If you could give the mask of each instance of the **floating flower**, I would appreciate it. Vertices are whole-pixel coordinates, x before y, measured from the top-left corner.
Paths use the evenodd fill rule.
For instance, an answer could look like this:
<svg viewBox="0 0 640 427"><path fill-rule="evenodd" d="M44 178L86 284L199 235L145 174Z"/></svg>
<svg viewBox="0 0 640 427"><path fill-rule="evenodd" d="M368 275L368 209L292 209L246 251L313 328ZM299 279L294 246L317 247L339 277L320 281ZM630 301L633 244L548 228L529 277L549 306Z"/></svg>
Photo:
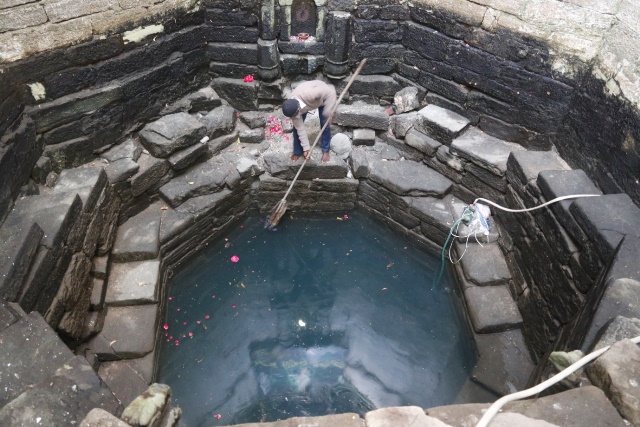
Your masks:
<svg viewBox="0 0 640 427"><path fill-rule="evenodd" d="M209 315L205 315L205 319L209 319L211 317Z"/></svg>
<svg viewBox="0 0 640 427"><path fill-rule="evenodd" d="M174 344L175 342L175 346L178 346L179 344L179 340L175 340Z"/></svg>
<svg viewBox="0 0 640 427"><path fill-rule="evenodd" d="M222 418L221 414L215 414L214 417L219 420L220 419Z"/></svg>
<svg viewBox="0 0 640 427"><path fill-rule="evenodd" d="M170 341L172 338L173 340L173 336L169 336Z"/></svg>
<svg viewBox="0 0 640 427"><path fill-rule="evenodd" d="M198 319L196 323L199 324L202 322L199 320Z"/></svg>
<svg viewBox="0 0 640 427"><path fill-rule="evenodd" d="M173 297L171 296L169 296L168 299L170 301L172 301Z"/></svg>
<svg viewBox="0 0 640 427"><path fill-rule="evenodd" d="M187 325L187 324L186 320L184 323L183 321L183 325Z"/></svg>
<svg viewBox="0 0 640 427"><path fill-rule="evenodd" d="M234 255L230 258L231 262L236 263L239 261L239 257L236 255Z"/></svg>
<svg viewBox="0 0 640 427"><path fill-rule="evenodd" d="M165 323L163 326L164 329L167 330L169 329L169 325Z"/></svg>
<svg viewBox="0 0 640 427"><path fill-rule="evenodd" d="M191 332L188 333L189 337L193 337L193 333Z"/></svg>
<svg viewBox="0 0 640 427"><path fill-rule="evenodd" d="M348 219L349 218L348 215L345 214L344 217L344 219Z"/></svg>
<svg viewBox="0 0 640 427"><path fill-rule="evenodd" d="M232 308L236 309L235 308L237 307L236 304L232 304Z"/></svg>
<svg viewBox="0 0 640 427"><path fill-rule="evenodd" d="M216 295L212 295L212 299L215 299L216 297Z"/></svg>
<svg viewBox="0 0 640 427"><path fill-rule="evenodd" d="M179 312L182 310L179 308L178 307L176 311Z"/></svg>

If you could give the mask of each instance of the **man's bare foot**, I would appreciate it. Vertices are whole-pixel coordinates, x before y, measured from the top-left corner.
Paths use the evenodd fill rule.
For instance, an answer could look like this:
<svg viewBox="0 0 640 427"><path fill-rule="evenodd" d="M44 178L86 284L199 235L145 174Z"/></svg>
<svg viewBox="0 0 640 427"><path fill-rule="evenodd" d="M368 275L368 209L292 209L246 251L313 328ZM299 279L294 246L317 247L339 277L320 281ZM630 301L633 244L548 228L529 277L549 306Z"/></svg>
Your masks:
<svg viewBox="0 0 640 427"><path fill-rule="evenodd" d="M326 152L324 153L323 153L321 161L324 163L326 163L330 161L330 152Z"/></svg>
<svg viewBox="0 0 640 427"><path fill-rule="evenodd" d="M296 154L292 154L290 158L290 160L295 162L296 161L300 159L301 155Z"/></svg>

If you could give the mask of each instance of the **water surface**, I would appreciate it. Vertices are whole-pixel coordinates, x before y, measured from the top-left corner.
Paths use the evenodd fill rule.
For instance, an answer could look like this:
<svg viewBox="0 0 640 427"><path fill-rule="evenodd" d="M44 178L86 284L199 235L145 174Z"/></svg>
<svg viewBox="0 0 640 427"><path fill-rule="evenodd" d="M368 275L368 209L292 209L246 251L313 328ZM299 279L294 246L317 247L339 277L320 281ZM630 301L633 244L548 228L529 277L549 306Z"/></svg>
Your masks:
<svg viewBox="0 0 640 427"><path fill-rule="evenodd" d="M172 386L174 402L183 409L183 422L190 427L221 425L348 412L364 413L374 408L402 405L432 406L452 403L477 359L468 328L460 313L459 304L446 279L434 288L431 283L440 263L439 257L416 249L408 241L358 210L342 216L284 218L276 231L264 230L262 217L249 217L225 237L194 257L171 279L165 333L158 370L158 381Z"/></svg>

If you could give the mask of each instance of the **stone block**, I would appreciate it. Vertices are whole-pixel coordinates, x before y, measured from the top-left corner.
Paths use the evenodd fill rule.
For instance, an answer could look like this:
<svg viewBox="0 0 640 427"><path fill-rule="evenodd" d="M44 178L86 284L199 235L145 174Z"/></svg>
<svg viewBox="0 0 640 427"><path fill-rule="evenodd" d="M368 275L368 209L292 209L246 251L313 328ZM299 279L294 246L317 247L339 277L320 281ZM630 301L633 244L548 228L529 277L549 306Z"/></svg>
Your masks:
<svg viewBox="0 0 640 427"><path fill-rule="evenodd" d="M408 146L412 147L421 152L431 157L435 156L439 147L443 145L434 139L421 132L414 128L412 128L406 133L405 138L405 142Z"/></svg>
<svg viewBox="0 0 640 427"><path fill-rule="evenodd" d="M532 181L536 181L539 173L544 170L570 170L570 168L562 158L556 153L552 151L515 151L510 154L507 163L507 176L512 184L527 185Z"/></svg>
<svg viewBox="0 0 640 427"><path fill-rule="evenodd" d="M218 192L226 185L233 187L239 182L240 176L236 168L234 163L221 156L216 156L187 170L183 175L175 178L160 188L159 191L163 198L169 202L171 206L175 208L181 204L186 200L193 197Z"/></svg>
<svg viewBox="0 0 640 427"><path fill-rule="evenodd" d="M245 82L241 79L221 78L217 78L212 81L212 86L221 98L225 99L232 107L240 111L253 111L258 109L258 98L257 94L258 90L258 82Z"/></svg>
<svg viewBox="0 0 640 427"><path fill-rule="evenodd" d="M419 108L420 104L419 95L419 91L417 87L410 86L412 87L406 87L400 90L394 94L394 104L396 113L400 114L409 112Z"/></svg>
<svg viewBox="0 0 640 427"><path fill-rule="evenodd" d="M103 362L98 371L99 376L109 388L113 394L124 406L128 405L148 388L148 384L144 379L131 365L130 361L126 360Z"/></svg>
<svg viewBox="0 0 640 427"><path fill-rule="evenodd" d="M521 329L513 330L491 334L479 334L474 337L478 349L479 359L472 372L472 379L499 395L506 395L515 391L524 390L535 367L529 353Z"/></svg>
<svg viewBox="0 0 640 427"><path fill-rule="evenodd" d="M90 304L89 309L95 311L101 311L104 307L106 291L107 287L104 279L94 278L92 280L92 289L90 299Z"/></svg>
<svg viewBox="0 0 640 427"><path fill-rule="evenodd" d="M506 142L490 136L477 129L471 129L451 142L451 151L459 156L468 160L498 176L505 176L507 169L507 161L511 152L518 151L524 151L524 148L516 144Z"/></svg>
<svg viewBox="0 0 640 427"><path fill-rule="evenodd" d="M522 321L522 317L515 302L511 296L507 285L478 287L472 286L465 289L464 293L472 324L475 331L482 334L486 333L501 332L521 327Z"/></svg>
<svg viewBox="0 0 640 427"><path fill-rule="evenodd" d="M453 184L450 180L427 166L423 164L411 161L376 161L371 165L370 179L397 194L403 196L434 196L441 197L449 192Z"/></svg>
<svg viewBox="0 0 640 427"><path fill-rule="evenodd" d="M115 262L124 262L148 260L157 258L159 251L159 233L161 212L160 205L157 203L150 206L142 212L126 221L118 229L114 246L111 253L111 259Z"/></svg>
<svg viewBox="0 0 640 427"><path fill-rule="evenodd" d="M249 28L242 26L220 26L213 24L215 25L207 25L204 30L204 32L209 42L225 42L248 43L254 43L258 41L259 33L257 28Z"/></svg>
<svg viewBox="0 0 640 427"><path fill-rule="evenodd" d="M80 422L80 427L130 427L130 425L121 420L114 415L100 408L94 408L89 412L81 423Z"/></svg>
<svg viewBox="0 0 640 427"><path fill-rule="evenodd" d="M436 60L444 60L450 44L454 41L445 35L431 28L413 22L403 23L402 30L402 44L406 47L415 51L424 57Z"/></svg>
<svg viewBox="0 0 640 427"><path fill-rule="evenodd" d="M240 142L243 143L259 144L265 140L265 132L264 128L259 128L255 129L249 129L241 130L239 133Z"/></svg>
<svg viewBox="0 0 640 427"><path fill-rule="evenodd" d="M125 306L115 306L109 307L102 332L96 338L104 341L117 357L126 359L142 357L151 352L154 348L157 320L157 304L145 304L147 305Z"/></svg>
<svg viewBox="0 0 640 427"><path fill-rule="evenodd" d="M364 75L362 76L356 76L350 89L350 94L356 94L371 95L376 97L389 96L394 96L401 88L400 84L390 76L380 75Z"/></svg>
<svg viewBox="0 0 640 427"><path fill-rule="evenodd" d="M321 162L321 152L318 150L313 150L311 160L309 160L300 174L299 180L310 180L315 178L328 179L341 179L346 177L347 173L347 164L341 159L336 156L332 156L329 162L325 163ZM298 171L301 161L294 162L290 160L288 153L282 152L283 153L272 152L264 155L265 167L266 171L271 175L275 177L288 180L292 179Z"/></svg>
<svg viewBox="0 0 640 427"><path fill-rule="evenodd" d="M205 157L210 153L209 146L205 143L198 143L190 147L184 149L173 154L167 159L173 170L179 171L193 165Z"/></svg>
<svg viewBox="0 0 640 427"><path fill-rule="evenodd" d="M250 65L257 65L258 48L256 44L234 43L209 43L206 50L208 59L215 62L226 63L232 63Z"/></svg>
<svg viewBox="0 0 640 427"><path fill-rule="evenodd" d="M31 175L32 179L38 184L43 184L46 182L46 178L49 173L52 172L52 166L50 158L44 156L39 158L35 165Z"/></svg>
<svg viewBox="0 0 640 427"><path fill-rule="evenodd" d="M507 179L503 176L499 176L494 174L490 171L477 165L474 163L469 162L464 165L465 171L473 175L478 179L487 185L500 192L505 193L507 189ZM477 194L483 194L478 192Z"/></svg>
<svg viewBox="0 0 640 427"><path fill-rule="evenodd" d="M401 28L397 22L393 21L369 19L366 20L356 19L354 21L354 35L355 41L360 43L367 42L396 42L402 40L402 36L403 36Z"/></svg>
<svg viewBox="0 0 640 427"><path fill-rule="evenodd" d="M610 349L592 363L586 370L592 383L601 388L623 417L634 425L640 424L640 389L638 385L640 381L640 350L637 345L628 339L613 344Z"/></svg>
<svg viewBox="0 0 640 427"><path fill-rule="evenodd" d="M105 301L109 306L118 305L134 305L152 303L157 302L159 280L160 276L160 262L156 260L118 263L113 263L111 269L108 286L106 292Z"/></svg>
<svg viewBox="0 0 640 427"><path fill-rule="evenodd" d="M438 230L444 233L448 233L453 224L454 220L450 206L452 199L450 195L444 198L424 197L404 197L403 200L409 207L409 212L424 222L434 227Z"/></svg>
<svg viewBox="0 0 640 427"><path fill-rule="evenodd" d="M143 149L139 142L135 139L131 138L127 138L122 142L118 144L106 151L100 154L100 157L109 161L110 162L114 162L118 160L125 159L130 159L137 161L142 153Z"/></svg>
<svg viewBox="0 0 640 427"><path fill-rule="evenodd" d="M66 169L60 173L59 178L54 188L54 192L60 193L71 192L77 192L81 199L83 204L83 210L86 212L92 212L97 205L103 191L108 183L107 175L101 167L96 167L91 166L87 167L80 167L72 169Z"/></svg>
<svg viewBox="0 0 640 427"><path fill-rule="evenodd" d="M166 159L159 159L147 154L143 153L140 157L137 162L140 166L138 171L131 179L131 190L134 197L137 197L156 184L170 170L170 165Z"/></svg>
<svg viewBox="0 0 640 427"><path fill-rule="evenodd" d="M415 406L403 406L401 407L393 407L383 408L365 413L365 422L367 427L392 427L409 426L414 425L424 427L451 427L436 418L427 416L422 408Z"/></svg>
<svg viewBox="0 0 640 427"><path fill-rule="evenodd" d="M3 368L0 374L0 379L3 386L0 392L0 405L4 406L24 392L31 385L39 383L52 374L67 361L73 357L72 353L53 330L46 323L39 313L31 313L0 333L0 339L3 343L0 347L0 355L2 359Z"/></svg>
<svg viewBox="0 0 640 427"><path fill-rule="evenodd" d="M206 133L206 128L194 117L186 113L177 113L165 116L154 122L147 124L139 133L141 143L154 157L165 158L178 151L198 143Z"/></svg>
<svg viewBox="0 0 640 427"><path fill-rule="evenodd" d="M337 109L334 118L334 123L343 126L358 128L366 128L386 131L389 127L389 117L382 107L365 104L365 103L358 102L350 105L340 105Z"/></svg>
<svg viewBox="0 0 640 427"><path fill-rule="evenodd" d="M459 254L465 252L465 256L460 260L466 279L479 286L488 286L505 284L512 278L508 268L505 258L498 244L491 244L482 246L473 244L469 245L463 244L458 242L456 248Z"/></svg>
<svg viewBox="0 0 640 427"><path fill-rule="evenodd" d="M240 114L240 120L245 124L251 129L263 128L266 125L267 121L266 113L257 111L252 111L250 112L244 112Z"/></svg>
<svg viewBox="0 0 640 427"><path fill-rule="evenodd" d="M570 211L588 236L595 241L596 248L605 262L612 256L625 235L639 236L638 224L640 223L640 210L627 194L608 194L598 197L581 198L574 201L570 207Z"/></svg>
<svg viewBox="0 0 640 427"><path fill-rule="evenodd" d="M44 147L43 155L50 158L54 171L60 171L68 168L72 168L93 160L95 157L91 139L88 137L80 137L57 144L53 145L48 145Z"/></svg>
<svg viewBox="0 0 640 427"><path fill-rule="evenodd" d="M129 158L123 158L110 163L104 169L111 184L116 184L127 180L136 174L139 170L140 166L133 159Z"/></svg>
<svg viewBox="0 0 640 427"><path fill-rule="evenodd" d="M370 146L374 145L375 141L375 131L372 129L354 129L353 134L353 140L352 142L354 146L364 145L366 146Z"/></svg>
<svg viewBox="0 0 640 427"><path fill-rule="evenodd" d="M216 138L221 137L232 132L236 124L236 111L231 107L227 105L216 108L206 115L200 118L200 120L205 126L207 130L207 135L213 140ZM215 150L211 149L214 153Z"/></svg>
<svg viewBox="0 0 640 427"><path fill-rule="evenodd" d="M298 42L278 41L278 48L282 53L287 54L299 54L322 55L325 53L325 43L316 41L312 42L306 42L302 43Z"/></svg>
<svg viewBox="0 0 640 427"><path fill-rule="evenodd" d="M436 105L431 104L425 107L418 112L420 117L415 126L416 129L432 137L442 143L448 145L466 129L470 122L465 117Z"/></svg>
<svg viewBox="0 0 640 427"><path fill-rule="evenodd" d="M42 372L38 382L30 385L28 389L18 397L0 410L0 423L4 426L10 426L45 425L49 426L78 425L92 409L99 407L114 413L118 413L122 410L120 404L82 356L77 356L58 361L61 366L50 375L46 376Z"/></svg>
<svg viewBox="0 0 640 427"><path fill-rule="evenodd" d="M0 248L0 298L10 301L15 301L21 291L31 265L44 233L40 226L34 222L27 220L23 223L17 223L11 224L7 222L0 229L0 240L3 244Z"/></svg>
<svg viewBox="0 0 640 427"><path fill-rule="evenodd" d="M390 120L394 136L398 138L406 138L406 134L411 130L420 117L417 112L408 112L410 113L405 113L391 116Z"/></svg>
<svg viewBox="0 0 640 427"><path fill-rule="evenodd" d="M252 26L257 23L258 17L250 11L235 9L207 9L205 13L205 18L208 23L215 26Z"/></svg>
<svg viewBox="0 0 640 427"><path fill-rule="evenodd" d="M287 76L310 75L320 70L325 63L325 57L320 55L306 55L284 54L279 57L283 75Z"/></svg>
<svg viewBox="0 0 640 427"><path fill-rule="evenodd" d="M14 308L15 304L13 306L9 303L3 300L0 300L0 333L19 320L23 315Z"/></svg>

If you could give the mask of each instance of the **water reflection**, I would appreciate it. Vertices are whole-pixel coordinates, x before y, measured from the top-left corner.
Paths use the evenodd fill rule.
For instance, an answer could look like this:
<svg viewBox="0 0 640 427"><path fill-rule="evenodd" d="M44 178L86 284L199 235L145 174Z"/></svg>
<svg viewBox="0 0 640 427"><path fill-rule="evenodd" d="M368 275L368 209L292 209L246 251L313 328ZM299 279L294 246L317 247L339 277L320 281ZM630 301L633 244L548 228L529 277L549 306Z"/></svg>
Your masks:
<svg viewBox="0 0 640 427"><path fill-rule="evenodd" d="M476 357L467 331L451 294L442 289L428 290L439 261L413 249L403 240L357 211L348 221L308 219L285 219L277 232L262 230L261 218L249 218L223 241L202 253L172 279L167 323L169 328L162 348L158 380L170 385L178 405L182 406L186 425L192 427L275 420L296 416L307 416L349 412L363 413L375 407L402 405L432 406L451 402L468 376ZM233 254L241 259L235 264L229 260Z"/></svg>

